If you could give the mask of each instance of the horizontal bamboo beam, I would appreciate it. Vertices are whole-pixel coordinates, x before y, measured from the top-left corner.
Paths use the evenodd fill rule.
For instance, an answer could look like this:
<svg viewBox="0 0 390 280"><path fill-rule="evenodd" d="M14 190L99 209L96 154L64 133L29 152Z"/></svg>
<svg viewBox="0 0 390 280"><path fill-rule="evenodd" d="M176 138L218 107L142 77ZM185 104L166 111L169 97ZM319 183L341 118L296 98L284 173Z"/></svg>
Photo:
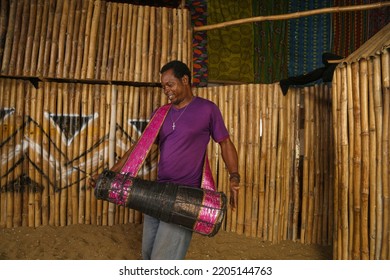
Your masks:
<svg viewBox="0 0 390 280"><path fill-rule="evenodd" d="M366 10L382 8L390 5L390 1L385 1L387 2L382 2L369 4L348 6L323 8L286 14L265 16L261 16L253 17L242 19L234 20L220 23L194 27L194 32L205 31L222 28L230 26L248 23L259 22L264 21L285 20L298 18L315 15L321 14L334 13L346 12Z"/></svg>

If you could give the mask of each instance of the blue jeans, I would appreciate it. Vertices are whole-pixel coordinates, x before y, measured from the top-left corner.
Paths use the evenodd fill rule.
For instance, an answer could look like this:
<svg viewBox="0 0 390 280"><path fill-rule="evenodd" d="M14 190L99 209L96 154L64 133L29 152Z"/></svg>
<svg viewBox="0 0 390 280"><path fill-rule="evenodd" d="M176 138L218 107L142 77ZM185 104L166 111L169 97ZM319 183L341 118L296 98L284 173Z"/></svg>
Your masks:
<svg viewBox="0 0 390 280"><path fill-rule="evenodd" d="M144 214L144 220L142 244L142 256L144 260L177 260L184 259L192 238L192 231L189 230L174 224L166 223Z"/></svg>

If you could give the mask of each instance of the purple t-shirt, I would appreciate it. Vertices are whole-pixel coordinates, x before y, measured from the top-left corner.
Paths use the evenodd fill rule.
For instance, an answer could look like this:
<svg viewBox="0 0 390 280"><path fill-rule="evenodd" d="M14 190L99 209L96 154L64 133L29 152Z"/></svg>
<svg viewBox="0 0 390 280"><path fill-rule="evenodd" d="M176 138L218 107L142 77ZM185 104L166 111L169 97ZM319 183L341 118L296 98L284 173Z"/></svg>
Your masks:
<svg viewBox="0 0 390 280"><path fill-rule="evenodd" d="M201 181L205 154L211 136L214 141L219 142L227 138L229 134L224 123L220 110L213 102L196 96L187 107L177 109L172 106L165 119L158 136L157 141L160 151L160 158L158 166L158 182L170 182L199 187ZM175 130L171 127L175 121Z"/></svg>

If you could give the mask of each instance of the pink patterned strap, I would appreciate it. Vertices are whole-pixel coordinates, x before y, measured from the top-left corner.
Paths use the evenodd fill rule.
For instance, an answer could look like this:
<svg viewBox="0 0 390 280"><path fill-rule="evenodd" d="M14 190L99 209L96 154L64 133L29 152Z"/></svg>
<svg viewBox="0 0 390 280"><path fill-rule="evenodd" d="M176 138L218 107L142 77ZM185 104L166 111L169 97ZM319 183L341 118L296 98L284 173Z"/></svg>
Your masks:
<svg viewBox="0 0 390 280"><path fill-rule="evenodd" d="M215 183L213 178L209 162L208 157L206 152L205 159L202 177L201 187L208 190L216 191Z"/></svg>
<svg viewBox="0 0 390 280"><path fill-rule="evenodd" d="M167 104L160 107L156 112L142 134L128 158L121 171L121 173L128 173L132 176L135 177L145 160L154 142L168 112L172 104Z"/></svg>

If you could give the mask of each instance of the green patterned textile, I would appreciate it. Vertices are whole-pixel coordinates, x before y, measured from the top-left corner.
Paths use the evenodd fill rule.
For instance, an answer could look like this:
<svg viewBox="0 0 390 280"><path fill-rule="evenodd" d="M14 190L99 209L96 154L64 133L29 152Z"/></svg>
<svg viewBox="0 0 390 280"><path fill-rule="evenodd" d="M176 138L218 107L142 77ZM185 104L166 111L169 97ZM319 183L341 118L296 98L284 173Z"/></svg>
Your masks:
<svg viewBox="0 0 390 280"><path fill-rule="evenodd" d="M287 77L288 61L287 21L266 21L264 22L258 22L254 23L254 47L255 51L254 64L254 68L255 82L260 83L273 83ZM282 14L286 14L288 11L288 5L289 1L282 0L266 1L253 0L253 16L265 16Z"/></svg>
<svg viewBox="0 0 390 280"><path fill-rule="evenodd" d="M209 77L209 81L229 81L254 82L253 57L253 31L252 24L241 24L235 26L227 27L208 31L208 35ZM219 23L239 19L247 18L252 16L252 0L243 0L239 1L233 0L213 0L208 2L208 10L209 16L207 22L209 24Z"/></svg>

